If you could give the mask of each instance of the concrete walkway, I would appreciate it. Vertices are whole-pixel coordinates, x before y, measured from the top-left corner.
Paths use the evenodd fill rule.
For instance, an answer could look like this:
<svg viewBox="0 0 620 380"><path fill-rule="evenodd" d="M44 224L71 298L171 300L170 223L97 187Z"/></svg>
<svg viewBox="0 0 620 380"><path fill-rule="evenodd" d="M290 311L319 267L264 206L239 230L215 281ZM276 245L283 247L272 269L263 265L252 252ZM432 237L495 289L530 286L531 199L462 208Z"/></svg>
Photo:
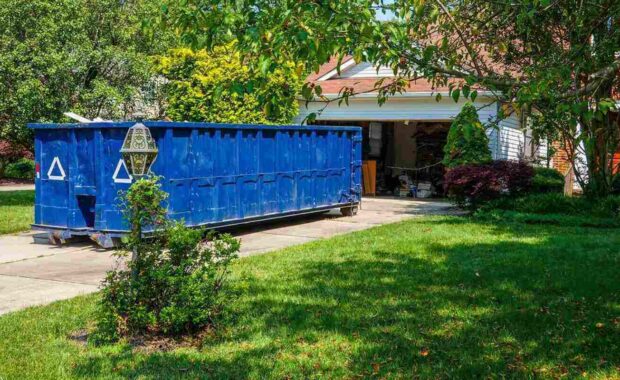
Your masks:
<svg viewBox="0 0 620 380"><path fill-rule="evenodd" d="M4 185L0 186L0 192L9 191L17 191L30 190L34 190L36 185L32 184L17 184L15 185Z"/></svg>
<svg viewBox="0 0 620 380"><path fill-rule="evenodd" d="M100 249L89 242L75 243L60 247L33 243L32 232L15 235L0 236L0 314L30 306L43 304L97 291L99 286L107 271L115 265L115 259L112 255L112 251ZM242 245L240 256L245 257L340 234L366 229L378 225L396 222L417 215L442 214L454 212L448 203L432 201L416 201L408 199L380 198L364 198L362 208L355 217L343 217L336 210L323 214L291 219L275 223L232 230L233 234L241 239Z"/></svg>

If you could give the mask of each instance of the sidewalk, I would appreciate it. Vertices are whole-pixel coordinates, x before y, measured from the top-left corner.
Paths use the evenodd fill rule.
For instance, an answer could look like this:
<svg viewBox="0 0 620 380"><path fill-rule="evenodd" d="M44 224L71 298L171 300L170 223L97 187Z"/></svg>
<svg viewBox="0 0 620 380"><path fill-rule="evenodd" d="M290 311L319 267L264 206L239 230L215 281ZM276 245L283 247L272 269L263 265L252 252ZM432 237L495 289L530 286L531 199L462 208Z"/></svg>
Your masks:
<svg viewBox="0 0 620 380"><path fill-rule="evenodd" d="M7 191L15 191L30 190L34 190L35 188L34 184L17 184L15 185L0 185L0 192Z"/></svg>

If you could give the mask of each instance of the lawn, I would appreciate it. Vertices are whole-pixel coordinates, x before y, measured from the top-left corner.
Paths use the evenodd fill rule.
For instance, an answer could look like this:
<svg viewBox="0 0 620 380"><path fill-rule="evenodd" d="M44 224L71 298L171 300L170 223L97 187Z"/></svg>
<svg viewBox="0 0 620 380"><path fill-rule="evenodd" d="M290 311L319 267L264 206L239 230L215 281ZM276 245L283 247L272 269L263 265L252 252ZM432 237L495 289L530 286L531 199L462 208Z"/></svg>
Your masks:
<svg viewBox="0 0 620 380"><path fill-rule="evenodd" d="M90 324L97 295L87 296L0 317L0 378L225 378L496 378L557 378L561 377L618 378L620 374L620 238L619 230L509 224L486 224L465 218L437 217L411 220L295 247L269 254L240 260L233 267L235 289L245 291L229 305L230 316L220 334L204 341L202 348L186 348L162 352L146 352L122 343L101 347L85 346L69 338L70 334Z"/></svg>
<svg viewBox="0 0 620 380"><path fill-rule="evenodd" d="M30 226L33 222L34 212L33 208L34 202L34 190L28 190L26 191L14 191L0 192L0 234L5 234L29 230Z"/></svg>

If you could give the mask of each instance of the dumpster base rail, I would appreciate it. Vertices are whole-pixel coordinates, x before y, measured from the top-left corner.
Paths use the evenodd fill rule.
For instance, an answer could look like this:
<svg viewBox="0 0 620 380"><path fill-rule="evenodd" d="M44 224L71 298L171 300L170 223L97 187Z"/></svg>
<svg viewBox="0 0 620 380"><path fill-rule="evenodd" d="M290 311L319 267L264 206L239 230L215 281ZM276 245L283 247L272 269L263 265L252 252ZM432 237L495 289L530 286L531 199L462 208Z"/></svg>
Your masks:
<svg viewBox="0 0 620 380"><path fill-rule="evenodd" d="M87 228L75 229L33 224L31 226L33 230L47 232L49 242L56 245L67 244L72 237L87 237L104 249L118 248L121 244L121 238L126 235L129 231L104 230ZM351 203L344 203L304 210L253 217L243 219L193 225L188 226L194 228L221 229L239 226L257 224L263 222L276 221L292 217L322 213L327 211L339 209L343 216L355 216L362 202L353 202ZM148 236L149 231L145 231L145 236Z"/></svg>

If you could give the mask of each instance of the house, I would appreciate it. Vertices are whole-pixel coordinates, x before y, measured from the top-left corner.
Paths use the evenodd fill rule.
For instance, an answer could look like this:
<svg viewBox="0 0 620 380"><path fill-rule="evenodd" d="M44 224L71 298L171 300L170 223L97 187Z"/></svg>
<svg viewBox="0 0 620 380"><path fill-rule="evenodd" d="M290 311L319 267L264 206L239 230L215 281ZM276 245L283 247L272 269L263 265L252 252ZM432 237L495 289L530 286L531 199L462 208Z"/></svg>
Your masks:
<svg viewBox="0 0 620 380"><path fill-rule="evenodd" d="M422 79L411 83L406 92L391 96L384 105L379 105L376 92L372 91L378 79L394 77L389 67L376 67L366 62L355 62L352 57L347 57L341 62L340 73L336 68L338 62L334 59L322 66L318 72L311 75L307 80L320 85L325 98L337 98L341 87L352 87L358 95L351 97L348 104L335 102L327 103L318 101L309 103L300 100L299 123L312 112L317 114L315 123L329 125L357 125L363 127L363 159L376 161L377 193L389 193L399 185L398 175L408 174L413 182L431 182L437 192L441 191L444 169L441 163L448 130L452 120L459 112L466 101L455 102L448 94L448 88L435 88L427 81ZM547 162L547 144L535 146L526 126L527 121L521 113L503 111L510 116L502 120L498 120L499 107L506 107L493 99L490 92L479 91L474 103L478 110L481 122L487 124L496 123L496 128L488 128L489 146L494 159L518 160L525 159L537 162ZM435 100L438 93L443 94L440 101Z"/></svg>

